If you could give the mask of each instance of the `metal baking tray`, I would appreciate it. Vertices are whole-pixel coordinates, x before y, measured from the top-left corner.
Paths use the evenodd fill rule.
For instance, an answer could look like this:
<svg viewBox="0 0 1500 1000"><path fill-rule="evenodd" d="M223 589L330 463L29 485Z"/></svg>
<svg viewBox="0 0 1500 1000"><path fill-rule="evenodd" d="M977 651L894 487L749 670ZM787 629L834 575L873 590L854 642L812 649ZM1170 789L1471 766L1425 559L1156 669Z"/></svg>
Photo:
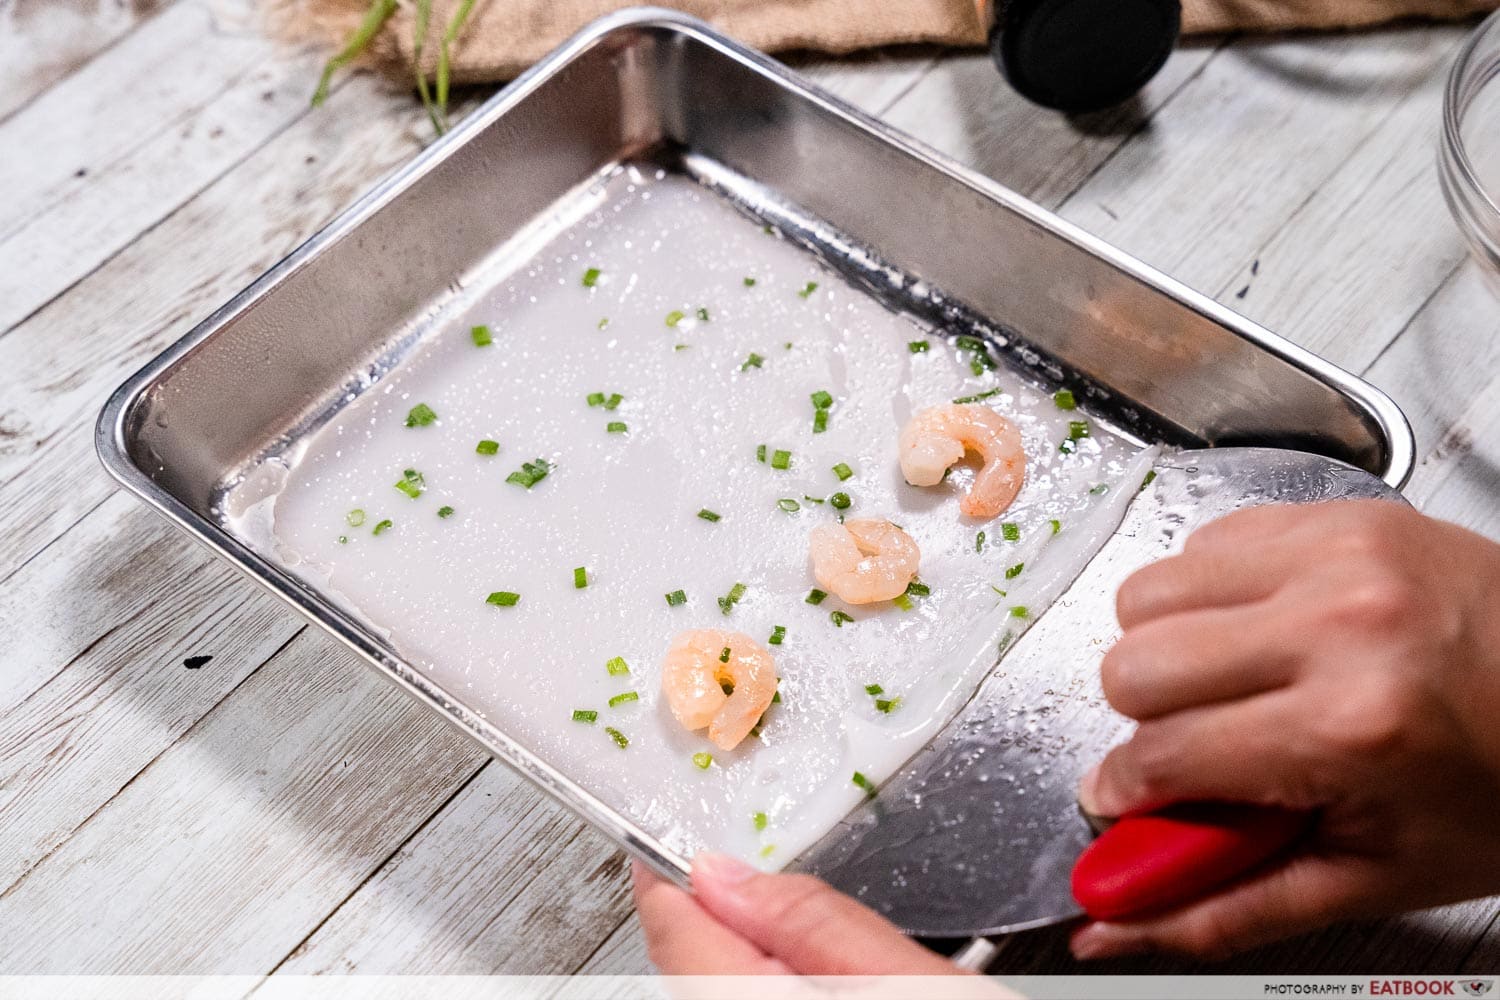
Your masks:
<svg viewBox="0 0 1500 1000"><path fill-rule="evenodd" d="M434 329L430 319L485 259L577 189L620 163L647 161L688 175L787 233L856 284L938 327L986 337L1015 368L1038 382L1084 385L1088 408L1144 440L1190 447L1253 445L1294 448L1342 460L1401 486L1413 466L1413 438L1404 417L1387 396L997 185L932 152L693 19L660 9L636 9L602 18L560 47L124 383L105 405L97 426L97 449L108 471L148 504L356 652L382 674L629 851L683 884L689 862L527 750L409 664L329 598L265 560L227 531L214 509L219 492L272 448L317 425L347 394L376 380Z"/></svg>

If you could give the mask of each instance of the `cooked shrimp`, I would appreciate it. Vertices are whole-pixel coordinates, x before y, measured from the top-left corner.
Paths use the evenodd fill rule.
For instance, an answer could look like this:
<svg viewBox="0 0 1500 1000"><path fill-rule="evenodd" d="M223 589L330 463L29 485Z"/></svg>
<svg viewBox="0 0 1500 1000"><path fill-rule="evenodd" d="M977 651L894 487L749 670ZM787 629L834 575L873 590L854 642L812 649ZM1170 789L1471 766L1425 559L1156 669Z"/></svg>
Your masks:
<svg viewBox="0 0 1500 1000"><path fill-rule="evenodd" d="M673 640L664 660L662 684L664 694L674 716L687 730L694 731L707 727L709 739L723 750L731 750L746 737L772 702L778 686L772 654L754 640L740 633L714 629L699 629L683 632ZM724 685L732 685L732 693L725 693ZM721 660L727 648L729 657Z"/></svg>
<svg viewBox="0 0 1500 1000"><path fill-rule="evenodd" d="M970 517L994 518L1011 505L1024 483L1025 459L1020 433L1010 421L986 406L953 404L933 407L917 413L902 430L899 440L900 461L904 477L912 486L933 486L941 482L946 470L961 459L967 449L977 452L984 461L968 493L960 502L961 511Z"/></svg>
<svg viewBox="0 0 1500 1000"><path fill-rule="evenodd" d="M888 521L873 519L851 519L841 524L825 523L814 529L810 537L810 550L815 578L821 586L850 604L864 604L893 599L901 595L917 574L920 556L918 546L903 530Z"/></svg>

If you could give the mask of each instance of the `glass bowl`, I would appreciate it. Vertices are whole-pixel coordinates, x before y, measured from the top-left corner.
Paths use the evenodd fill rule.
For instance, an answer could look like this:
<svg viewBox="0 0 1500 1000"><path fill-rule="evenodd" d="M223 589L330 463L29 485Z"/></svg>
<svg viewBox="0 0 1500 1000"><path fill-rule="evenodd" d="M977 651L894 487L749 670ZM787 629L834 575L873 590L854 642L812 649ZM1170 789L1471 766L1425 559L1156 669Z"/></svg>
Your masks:
<svg viewBox="0 0 1500 1000"><path fill-rule="evenodd" d="M1500 11L1486 19L1463 45L1452 68L1445 93L1439 171L1444 194L1453 215L1476 256L1500 289Z"/></svg>

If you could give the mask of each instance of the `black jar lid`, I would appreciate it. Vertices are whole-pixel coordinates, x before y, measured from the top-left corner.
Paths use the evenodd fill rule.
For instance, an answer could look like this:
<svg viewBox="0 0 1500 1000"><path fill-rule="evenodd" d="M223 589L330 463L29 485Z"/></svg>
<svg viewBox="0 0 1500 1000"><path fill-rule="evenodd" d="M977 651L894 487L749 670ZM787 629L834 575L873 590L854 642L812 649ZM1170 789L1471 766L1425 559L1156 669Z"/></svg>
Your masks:
<svg viewBox="0 0 1500 1000"><path fill-rule="evenodd" d="M1164 64L1180 35L1181 0L1001 0L991 38L991 54L1015 89L1037 104L1069 112L1097 111L1120 103L1138 92Z"/></svg>

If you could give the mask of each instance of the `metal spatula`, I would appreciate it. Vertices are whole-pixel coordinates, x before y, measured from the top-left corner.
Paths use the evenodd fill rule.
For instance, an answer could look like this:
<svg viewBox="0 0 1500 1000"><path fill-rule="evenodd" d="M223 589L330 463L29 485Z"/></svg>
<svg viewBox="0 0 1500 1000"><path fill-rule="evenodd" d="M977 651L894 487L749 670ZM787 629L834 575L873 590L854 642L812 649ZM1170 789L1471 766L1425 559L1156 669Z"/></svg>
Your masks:
<svg viewBox="0 0 1500 1000"><path fill-rule="evenodd" d="M1133 570L1171 553L1194 528L1243 507L1269 503L1304 503L1363 498L1402 499L1388 484L1353 466L1318 456L1276 449L1227 448L1170 453L1158 461L1154 480L1133 502L1121 525L1062 596L1007 653L970 701L926 749L807 854L800 865L871 906L913 934L930 937L967 937L1033 928L1089 914L1112 919L1183 903L1245 872L1286 848L1306 826L1306 817L1239 806L1194 804L1116 822L1097 842L1074 797L1080 776L1128 733L1130 723L1109 708L1100 691L1097 665L1117 633L1113 601L1119 585Z"/></svg>

